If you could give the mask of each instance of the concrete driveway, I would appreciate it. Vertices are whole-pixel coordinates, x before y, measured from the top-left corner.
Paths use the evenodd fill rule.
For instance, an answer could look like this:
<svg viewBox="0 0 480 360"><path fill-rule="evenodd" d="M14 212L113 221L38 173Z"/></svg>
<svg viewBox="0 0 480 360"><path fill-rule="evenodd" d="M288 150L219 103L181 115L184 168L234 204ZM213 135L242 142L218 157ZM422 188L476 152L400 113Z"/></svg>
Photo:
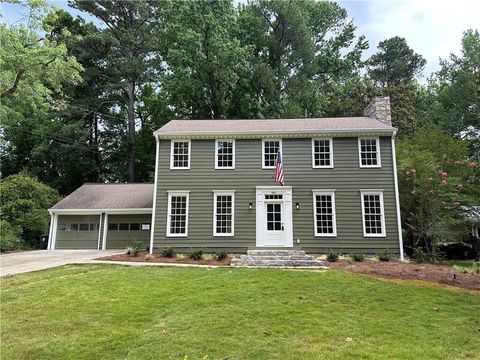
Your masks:
<svg viewBox="0 0 480 360"><path fill-rule="evenodd" d="M96 258L123 252L120 250L106 250L102 251L94 250L36 250L38 251L17 252L19 253L4 254L0 255L0 276L10 275L34 271L75 263L87 263Z"/></svg>

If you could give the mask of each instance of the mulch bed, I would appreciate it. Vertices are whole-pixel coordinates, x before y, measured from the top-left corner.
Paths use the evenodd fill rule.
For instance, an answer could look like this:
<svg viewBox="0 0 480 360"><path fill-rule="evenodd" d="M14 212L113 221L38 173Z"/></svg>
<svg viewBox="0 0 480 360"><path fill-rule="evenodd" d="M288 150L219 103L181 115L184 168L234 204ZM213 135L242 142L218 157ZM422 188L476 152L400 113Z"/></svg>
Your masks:
<svg viewBox="0 0 480 360"><path fill-rule="evenodd" d="M480 274L472 273L456 272L456 279L453 275L455 271L452 266L431 264L425 263L420 264L408 263L398 261L382 262L376 262L369 260L362 262L350 262L343 260L335 262L327 262L327 266L340 269L351 272L372 275L392 279L422 280L426 281L439 283L467 289L480 291Z"/></svg>
<svg viewBox="0 0 480 360"><path fill-rule="evenodd" d="M159 254L152 254L156 257L153 259L145 260L145 256L149 253L142 250L137 257L125 254L119 254L98 258L96 260L120 261L127 262L137 262L160 263L185 264L207 265L224 266L229 266L232 256L228 256L223 260L219 261L215 260L208 261L200 260L193 260L187 257L187 258L181 260L174 258L164 257Z"/></svg>

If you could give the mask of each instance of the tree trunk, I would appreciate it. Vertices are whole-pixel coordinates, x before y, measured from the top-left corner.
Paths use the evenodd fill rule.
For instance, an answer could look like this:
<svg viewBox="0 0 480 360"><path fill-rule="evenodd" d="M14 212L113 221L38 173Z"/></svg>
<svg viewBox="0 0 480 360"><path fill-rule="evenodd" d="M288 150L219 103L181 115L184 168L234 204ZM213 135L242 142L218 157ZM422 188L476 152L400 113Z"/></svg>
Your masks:
<svg viewBox="0 0 480 360"><path fill-rule="evenodd" d="M127 154L128 162L128 182L135 182L135 171L134 173L135 161L134 143L135 137L135 119L134 104L135 82L133 79L130 79L127 92L128 98L127 108L128 124L128 137L127 148L128 156Z"/></svg>

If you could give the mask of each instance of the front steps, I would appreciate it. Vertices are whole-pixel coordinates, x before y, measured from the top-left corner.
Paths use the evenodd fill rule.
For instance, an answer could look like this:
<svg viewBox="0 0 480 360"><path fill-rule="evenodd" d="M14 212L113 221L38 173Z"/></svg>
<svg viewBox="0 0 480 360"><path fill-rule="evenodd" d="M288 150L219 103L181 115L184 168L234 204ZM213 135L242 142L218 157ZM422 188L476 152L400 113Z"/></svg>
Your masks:
<svg viewBox="0 0 480 360"><path fill-rule="evenodd" d="M304 250L268 250L248 250L246 255L241 255L232 259L230 266L239 267L272 267L295 268L326 268L324 261L316 260L312 255L306 255Z"/></svg>

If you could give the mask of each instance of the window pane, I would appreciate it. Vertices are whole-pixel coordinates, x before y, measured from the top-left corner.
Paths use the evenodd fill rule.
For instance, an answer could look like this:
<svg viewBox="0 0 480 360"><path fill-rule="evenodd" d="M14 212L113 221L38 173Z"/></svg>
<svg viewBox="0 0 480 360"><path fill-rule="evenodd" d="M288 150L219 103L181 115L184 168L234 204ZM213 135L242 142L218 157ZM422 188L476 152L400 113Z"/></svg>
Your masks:
<svg viewBox="0 0 480 360"><path fill-rule="evenodd" d="M91 231L98 231L99 224L89 224L90 230Z"/></svg>
<svg viewBox="0 0 480 360"><path fill-rule="evenodd" d="M81 223L83 224L79 224L79 230L82 231L88 231L89 229L89 224L85 224Z"/></svg>
<svg viewBox="0 0 480 360"><path fill-rule="evenodd" d="M138 223L133 223L131 224L130 225L130 230L135 230L133 231L140 230L140 224Z"/></svg>
<svg viewBox="0 0 480 360"><path fill-rule="evenodd" d="M332 195L328 194L323 194L321 195L315 195L316 219L315 217L316 224L316 228L317 234L334 234L333 204Z"/></svg>
<svg viewBox="0 0 480 360"><path fill-rule="evenodd" d="M108 230L118 230L118 223L109 223L108 226Z"/></svg>
<svg viewBox="0 0 480 360"><path fill-rule="evenodd" d="M176 168L184 168L188 167L189 163L189 141L185 142L175 141L173 144L173 155L172 153L173 161L173 167Z"/></svg>
<svg viewBox="0 0 480 360"><path fill-rule="evenodd" d="M126 231L124 230L129 230L129 224L127 223L120 223L119 226L119 230Z"/></svg>
<svg viewBox="0 0 480 360"><path fill-rule="evenodd" d="M77 224L70 224L70 230L73 231L78 231L79 225Z"/></svg>
<svg viewBox="0 0 480 360"><path fill-rule="evenodd" d="M217 160L216 158L218 168L228 168L233 167L233 141L219 141L221 142L217 142Z"/></svg>
<svg viewBox="0 0 480 360"><path fill-rule="evenodd" d="M215 195L215 212L215 228L217 234L232 234L232 225L233 210L232 206L233 200L232 195Z"/></svg>
<svg viewBox="0 0 480 360"><path fill-rule="evenodd" d="M280 146L280 142L278 141L265 141L264 144L264 167L275 167L275 162L278 150L279 150Z"/></svg>
<svg viewBox="0 0 480 360"><path fill-rule="evenodd" d="M186 210L187 196L171 196L170 203L170 234L186 234Z"/></svg>
<svg viewBox="0 0 480 360"><path fill-rule="evenodd" d="M315 166L330 166L331 164L331 157L330 140L326 139L328 140L315 140L314 143L314 162Z"/></svg>
<svg viewBox="0 0 480 360"><path fill-rule="evenodd" d="M364 210L364 214L365 232L368 234L382 234L382 218L381 199L379 194L374 194L372 195L364 195L363 198Z"/></svg>
<svg viewBox="0 0 480 360"><path fill-rule="evenodd" d="M142 224L141 225L141 230L150 230L150 223L144 223Z"/></svg>
<svg viewBox="0 0 480 360"><path fill-rule="evenodd" d="M376 139L361 139L360 141L361 147L360 145L361 153L361 164L364 166L373 166L378 165L378 160L377 155L378 151L377 147L377 143Z"/></svg>
<svg viewBox="0 0 480 360"><path fill-rule="evenodd" d="M281 231L282 229L282 223L281 204L267 204L267 230L272 231Z"/></svg>

